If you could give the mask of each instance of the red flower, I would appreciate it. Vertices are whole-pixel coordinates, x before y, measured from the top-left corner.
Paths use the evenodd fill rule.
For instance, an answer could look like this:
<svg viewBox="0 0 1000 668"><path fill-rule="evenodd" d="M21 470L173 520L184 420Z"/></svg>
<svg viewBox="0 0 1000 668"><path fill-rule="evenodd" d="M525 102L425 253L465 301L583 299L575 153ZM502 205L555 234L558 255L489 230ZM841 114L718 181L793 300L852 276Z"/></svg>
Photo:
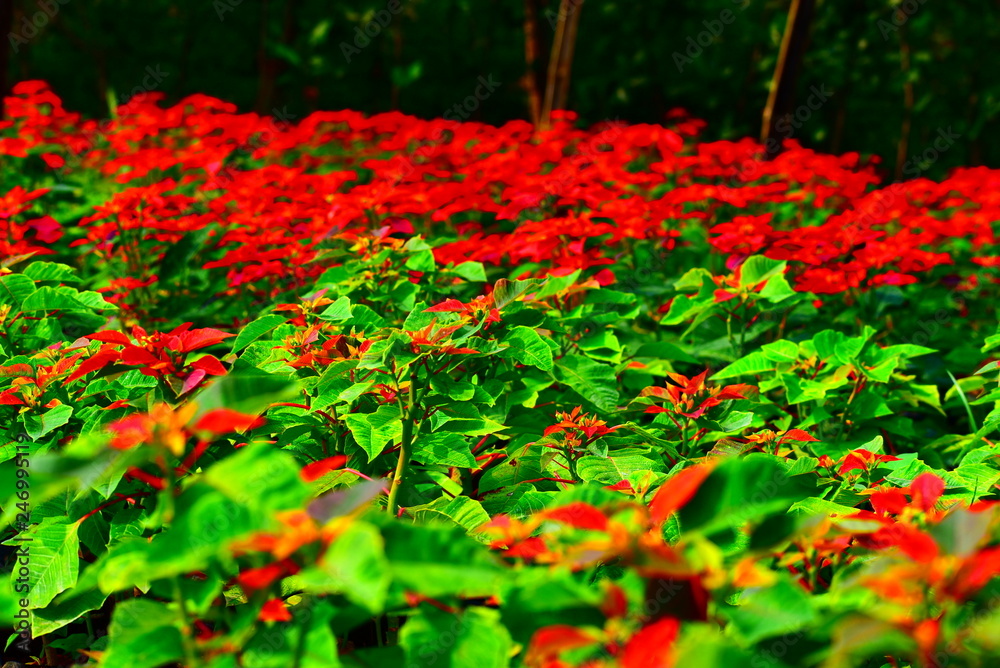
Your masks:
<svg viewBox="0 0 1000 668"><path fill-rule="evenodd" d="M531 668L546 668L558 660L562 653L574 649L582 648L595 644L600 639L585 631L568 625L552 625L538 629L531 638L525 657L525 664Z"/></svg>
<svg viewBox="0 0 1000 668"><path fill-rule="evenodd" d="M895 488L885 488L872 491L869 496L869 500L876 513L883 514L889 513L898 514L902 512L908 505L908 501L902 490Z"/></svg>
<svg viewBox="0 0 1000 668"><path fill-rule="evenodd" d="M300 475L305 482L312 482L322 477L328 472L342 468L349 458L345 455L337 455L305 465L300 471Z"/></svg>
<svg viewBox="0 0 1000 668"><path fill-rule="evenodd" d="M708 374L707 370L692 378L674 373L667 374L668 378L675 383L664 387L653 386L643 389L638 396L665 399L670 402L672 408L650 406L645 409L646 413L672 413L693 419L699 418L707 410L727 400L746 399L746 394L755 389L752 385L739 384L722 387L709 387L705 382Z"/></svg>
<svg viewBox="0 0 1000 668"><path fill-rule="evenodd" d="M669 668L674 665L671 653L672 646L679 633L680 625L679 620L668 617L655 622L643 628L631 638L624 648L622 659L622 668Z"/></svg>
<svg viewBox="0 0 1000 668"><path fill-rule="evenodd" d="M842 460L841 467L837 470L841 475L855 470L868 471L879 462L898 461L900 458L890 455L879 454L863 449L850 451Z"/></svg>
<svg viewBox="0 0 1000 668"><path fill-rule="evenodd" d="M193 428L197 431L206 431L216 434L223 434L231 432L242 432L259 426L264 423L264 418L257 416L240 413L230 409L222 408L210 411L200 418Z"/></svg>
<svg viewBox="0 0 1000 668"><path fill-rule="evenodd" d="M932 473L922 473L911 482L910 491L913 506L924 512L931 510L935 505L943 493L945 485L944 481L939 477Z"/></svg>
<svg viewBox="0 0 1000 668"><path fill-rule="evenodd" d="M248 592L266 588L272 584L275 580L287 576L290 572L287 566L287 560L275 562L259 568L251 569L241 572L236 581Z"/></svg>
<svg viewBox="0 0 1000 668"><path fill-rule="evenodd" d="M588 414L579 414L583 407L577 406L569 413L558 412L556 416L561 421L546 428L543 433L543 437L556 433L563 433L570 429L580 431L589 439L611 433L620 428L621 426L607 427L606 422Z"/></svg>
<svg viewBox="0 0 1000 668"><path fill-rule="evenodd" d="M272 598L264 604L258 617L259 621L269 621L280 622L291 621L292 617L284 601L279 598Z"/></svg>
<svg viewBox="0 0 1000 668"><path fill-rule="evenodd" d="M698 489L714 468L715 462L707 462L686 468L664 482L654 496L649 506L651 521L657 525L662 524L669 516L684 506L694 496Z"/></svg>
<svg viewBox="0 0 1000 668"><path fill-rule="evenodd" d="M179 386L174 389L180 394L188 393L200 385L207 375L224 375L225 369L217 358L208 354L189 362L186 358L189 353L218 343L235 335L210 328L189 330L191 323L186 323L166 333L148 333L142 328L137 326L132 329L132 338L118 331L104 331L88 335L83 338L104 343L100 350L81 363L63 384L68 384L90 373L114 364L140 367L140 372L145 375L177 381Z"/></svg>
<svg viewBox="0 0 1000 668"><path fill-rule="evenodd" d="M603 531L607 528L608 522L607 517L595 507L582 502L576 502L543 512L539 517L559 522L577 528L598 531Z"/></svg>

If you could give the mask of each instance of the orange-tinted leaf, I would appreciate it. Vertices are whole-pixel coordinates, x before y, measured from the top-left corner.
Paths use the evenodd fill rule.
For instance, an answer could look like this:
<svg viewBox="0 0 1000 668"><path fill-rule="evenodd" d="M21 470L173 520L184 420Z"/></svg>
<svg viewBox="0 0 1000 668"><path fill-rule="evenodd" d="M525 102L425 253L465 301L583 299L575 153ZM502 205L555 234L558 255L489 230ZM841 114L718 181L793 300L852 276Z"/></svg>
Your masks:
<svg viewBox="0 0 1000 668"><path fill-rule="evenodd" d="M0 377L34 377L35 371L31 365L24 363L17 363L9 366L0 366Z"/></svg>
<svg viewBox="0 0 1000 668"><path fill-rule="evenodd" d="M161 363L161 359L155 356L143 348L130 345L125 348L121 353L121 360L124 364L148 366L157 365Z"/></svg>
<svg viewBox="0 0 1000 668"><path fill-rule="evenodd" d="M537 537L530 537L518 543L511 546L501 553L505 556L531 559L548 553L549 550L543 538ZM502 543L493 544L493 547L502 546Z"/></svg>
<svg viewBox="0 0 1000 668"><path fill-rule="evenodd" d="M223 408L210 411L200 418L193 428L196 430L207 431L218 434L240 431L241 432L263 423L263 417L244 414L230 409Z"/></svg>
<svg viewBox="0 0 1000 668"><path fill-rule="evenodd" d="M561 653L573 649L585 647L594 644L598 639L583 630L567 625L552 625L537 630L531 640L525 658L526 666L542 668L551 661L557 659Z"/></svg>
<svg viewBox="0 0 1000 668"><path fill-rule="evenodd" d="M910 558L917 562L926 563L937 557L939 550L937 544L931 536L911 526L900 523L896 523L890 526L886 526L871 534L860 534L856 536L858 543L870 549L887 549L896 546Z"/></svg>
<svg viewBox="0 0 1000 668"><path fill-rule="evenodd" d="M803 430L799 429L790 429L781 436L781 441L790 440L805 442L819 442L818 438L814 437Z"/></svg>
<svg viewBox="0 0 1000 668"><path fill-rule="evenodd" d="M88 335L83 338L90 340L108 343L113 343L123 345L131 345L132 341L128 336L121 332L112 330L108 330Z"/></svg>
<svg viewBox="0 0 1000 668"><path fill-rule="evenodd" d="M714 468L714 463L702 463L683 470L666 481L656 493L650 504L650 515L653 522L658 525L665 521L670 515L684 506L694 495L701 484Z"/></svg>
<svg viewBox="0 0 1000 668"><path fill-rule="evenodd" d="M121 359L121 353L117 351L109 351L100 351L88 359L81 363L79 367L64 381L64 385L80 378L90 372L98 370L108 365Z"/></svg>
<svg viewBox="0 0 1000 668"><path fill-rule="evenodd" d="M887 488L873 491L869 497L870 502L875 511L882 514L887 512L895 514L902 512L908 504L907 498L901 490L894 488Z"/></svg>
<svg viewBox="0 0 1000 668"><path fill-rule="evenodd" d="M577 528L601 531L607 529L607 518L603 513L593 506L582 502L576 502L544 512L542 516L548 519L561 522Z"/></svg>
<svg viewBox="0 0 1000 668"><path fill-rule="evenodd" d="M208 328L185 331L179 334L179 338L182 344L180 352L188 352L218 343L227 338L235 336L234 334L223 332L219 330Z"/></svg>
<svg viewBox="0 0 1000 668"><path fill-rule="evenodd" d="M279 598L272 598L264 604L258 617L259 621L291 621L292 617L284 601Z"/></svg>
<svg viewBox="0 0 1000 668"><path fill-rule="evenodd" d="M737 297L738 295L722 289L718 289L713 292L714 302L718 303L727 301Z"/></svg>
<svg viewBox="0 0 1000 668"><path fill-rule="evenodd" d="M678 619L667 617L647 626L633 636L624 649L621 664L623 668L670 668L673 664L671 652L673 644L678 634L680 626Z"/></svg>
<svg viewBox="0 0 1000 668"><path fill-rule="evenodd" d="M300 474L303 480L307 482L311 482L320 478L328 472L342 468L349 458L345 455L337 455L308 464L302 468Z"/></svg>
<svg viewBox="0 0 1000 668"><path fill-rule="evenodd" d="M465 310L465 305L460 301L456 299L448 299L437 305L425 309L424 312L460 312Z"/></svg>
<svg viewBox="0 0 1000 668"><path fill-rule="evenodd" d="M238 583L245 589L252 591L266 588L276 580L282 577L286 574L286 570L282 562L275 562L262 567L250 569L242 572L237 578Z"/></svg>
<svg viewBox="0 0 1000 668"><path fill-rule="evenodd" d="M24 405L24 401L17 395L13 393L13 390L7 390L0 393L0 405Z"/></svg>
<svg viewBox="0 0 1000 668"><path fill-rule="evenodd" d="M944 481L935 474L927 472L919 475L911 482L910 489L913 505L925 512L933 508L943 493L945 485Z"/></svg>
<svg viewBox="0 0 1000 668"><path fill-rule="evenodd" d="M607 595L601 606L602 611L608 618L624 617L628 612L628 600L624 590L619 586L615 584L609 584L607 591Z"/></svg>
<svg viewBox="0 0 1000 668"><path fill-rule="evenodd" d="M202 370L211 375L225 375L226 369L217 358L211 355L207 355L190 364L190 366Z"/></svg>

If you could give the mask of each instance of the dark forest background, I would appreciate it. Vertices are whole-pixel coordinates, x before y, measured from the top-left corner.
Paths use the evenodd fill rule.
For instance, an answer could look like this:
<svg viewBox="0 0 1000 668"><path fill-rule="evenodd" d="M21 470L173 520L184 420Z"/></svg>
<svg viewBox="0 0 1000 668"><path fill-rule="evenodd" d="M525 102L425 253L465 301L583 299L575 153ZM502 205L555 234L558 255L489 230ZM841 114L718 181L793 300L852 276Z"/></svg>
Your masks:
<svg viewBox="0 0 1000 668"><path fill-rule="evenodd" d="M109 106L143 90L163 91L171 103L191 93L206 93L263 113L284 109L294 120L314 110L350 108L372 113L396 109L425 118L438 117L475 94L482 78L499 84L468 112L469 118L494 123L537 116L544 99L553 42L562 39L555 101L577 112L584 123L616 118L630 122L663 122L667 111L680 107L709 122L706 138L758 137L793 5L804 15L785 62L786 112L798 114L782 133L816 149L836 153L852 151L883 156L889 177L919 173L940 177L953 165L1000 165L1000 3L996 0L811 0L353 0L0 0L2 28L7 40L4 88L22 79L47 79L70 109L107 117ZM944 134L954 139L935 161L923 162L921 156Z"/></svg>

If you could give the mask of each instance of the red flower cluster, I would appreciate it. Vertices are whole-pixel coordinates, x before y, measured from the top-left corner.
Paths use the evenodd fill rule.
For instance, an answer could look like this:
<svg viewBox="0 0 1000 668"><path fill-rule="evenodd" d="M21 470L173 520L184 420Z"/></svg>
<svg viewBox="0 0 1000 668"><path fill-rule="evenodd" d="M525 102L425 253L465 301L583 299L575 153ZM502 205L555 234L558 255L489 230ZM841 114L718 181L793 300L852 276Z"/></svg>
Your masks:
<svg viewBox="0 0 1000 668"><path fill-rule="evenodd" d="M190 362L186 358L190 352L214 345L235 335L208 328L190 330L191 323L186 323L166 333L154 332L150 333L138 326L133 327L131 338L124 333L113 331L104 331L88 335L83 338L104 343L99 350L79 365L63 384L69 384L91 372L99 370L114 364L137 366L142 374L166 380L179 395L188 393L197 387L210 375L220 376L227 372L216 356L204 355Z"/></svg>

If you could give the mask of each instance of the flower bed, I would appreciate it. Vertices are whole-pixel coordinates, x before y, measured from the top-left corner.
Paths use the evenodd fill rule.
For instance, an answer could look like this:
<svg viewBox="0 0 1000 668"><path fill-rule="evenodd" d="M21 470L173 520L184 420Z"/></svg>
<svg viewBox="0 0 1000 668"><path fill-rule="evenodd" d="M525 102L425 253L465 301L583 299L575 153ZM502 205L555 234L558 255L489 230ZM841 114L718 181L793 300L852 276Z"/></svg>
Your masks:
<svg viewBox="0 0 1000 668"><path fill-rule="evenodd" d="M201 666L844 666L988 665L996 659L1000 554L994 370L1000 171L959 169L946 180L883 184L875 160L818 154L794 144L770 162L754 142L701 142L702 124L677 111L666 126L608 124L581 130L565 112L551 130L343 112L318 112L302 120L260 117L203 95L164 108L157 93L137 97L100 124L69 112L42 82L17 84L0 131L0 423L5 563L11 586L0 593L0 611L16 628L7 653L112 667Z"/></svg>

